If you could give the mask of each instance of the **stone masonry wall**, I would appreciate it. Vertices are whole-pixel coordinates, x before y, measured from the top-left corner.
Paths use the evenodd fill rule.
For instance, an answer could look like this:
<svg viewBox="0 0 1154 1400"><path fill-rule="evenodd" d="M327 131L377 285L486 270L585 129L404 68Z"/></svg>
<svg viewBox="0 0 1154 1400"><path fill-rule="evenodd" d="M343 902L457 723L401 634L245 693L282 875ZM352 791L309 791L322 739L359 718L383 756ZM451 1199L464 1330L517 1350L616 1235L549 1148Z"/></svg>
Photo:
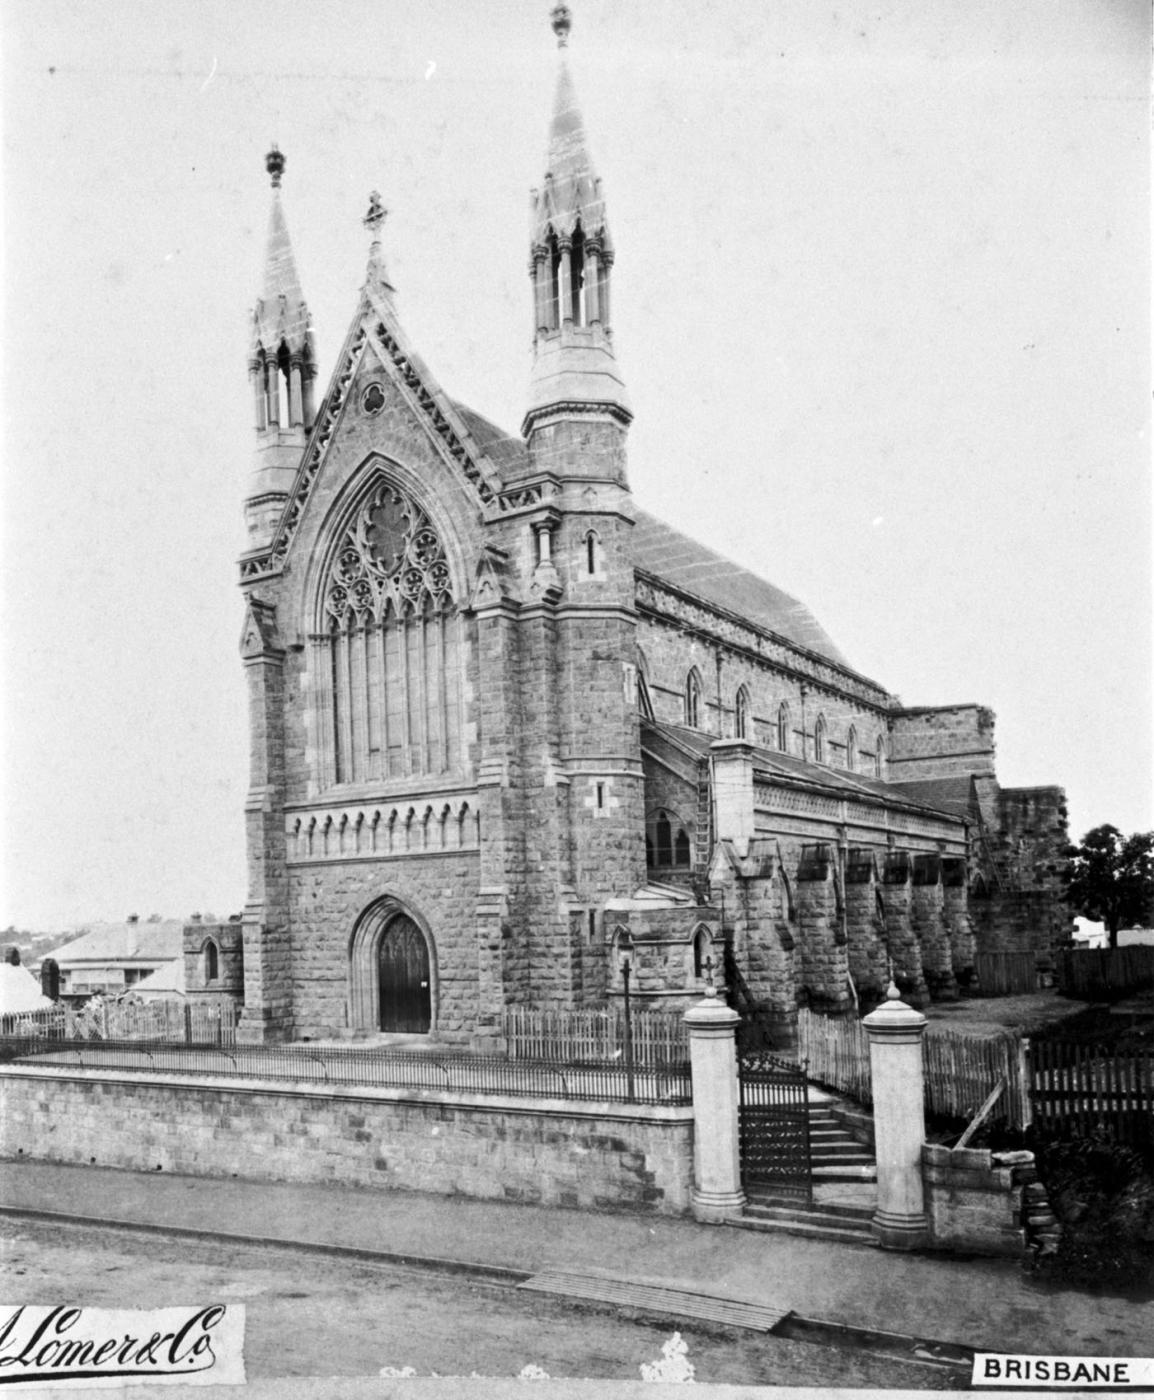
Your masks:
<svg viewBox="0 0 1154 1400"><path fill-rule="evenodd" d="M813 1006L834 1013L845 1010L852 1002L848 984L849 968L846 941L841 928L841 920L831 863L824 878L807 878L803 870L798 883L799 944L804 982Z"/></svg>
<svg viewBox="0 0 1154 1400"><path fill-rule="evenodd" d="M911 923L921 951L923 972L929 993L934 1000L953 999L957 994L957 986L953 971L949 932L944 916L943 888L939 880L921 885L915 882L911 896Z"/></svg>
<svg viewBox="0 0 1154 1400"><path fill-rule="evenodd" d="M922 1148L922 1172L926 1209L934 1247L976 1253L1021 1256L1027 1251L1023 1197L1026 1182L1034 1174L1024 1166L1002 1164L987 1149L955 1149L927 1143Z"/></svg>
<svg viewBox="0 0 1154 1400"><path fill-rule="evenodd" d="M293 866L290 872L292 903L296 913L292 930L292 981L295 1013L294 1036L322 1039L347 1029L350 942L357 919L371 903L388 894L409 909L433 931L434 1030L449 1041L466 1039L476 1017L478 960L475 912L478 884L478 857L476 851L407 857L399 861L376 863L333 862Z"/></svg>
<svg viewBox="0 0 1154 1400"><path fill-rule="evenodd" d="M885 924L879 909L877 897L878 888L871 870L869 881L846 883L846 907L849 967L862 1003L874 1003L882 998L888 985L888 958L885 941Z"/></svg>
<svg viewBox="0 0 1154 1400"><path fill-rule="evenodd" d="M214 1082L173 1083L143 1075L106 1074L64 1075L50 1071L0 1070L0 1156L198 1175L411 1190L578 1208L681 1215L689 1210L692 1187L692 1109L519 1100L347 1088L320 1095L295 1086L276 1087Z"/></svg>
<svg viewBox="0 0 1154 1400"><path fill-rule="evenodd" d="M969 775L975 773L994 774L994 736L995 717L993 711L975 704L965 705L907 709L896 712L892 717L888 774L891 781L926 779Z"/></svg>

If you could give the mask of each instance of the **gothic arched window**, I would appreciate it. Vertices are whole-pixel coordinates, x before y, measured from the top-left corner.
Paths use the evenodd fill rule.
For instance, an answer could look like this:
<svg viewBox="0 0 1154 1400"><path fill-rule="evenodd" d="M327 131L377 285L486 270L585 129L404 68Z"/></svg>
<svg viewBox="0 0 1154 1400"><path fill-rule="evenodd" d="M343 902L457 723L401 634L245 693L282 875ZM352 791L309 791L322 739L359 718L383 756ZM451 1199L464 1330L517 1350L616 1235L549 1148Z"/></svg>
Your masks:
<svg viewBox="0 0 1154 1400"><path fill-rule="evenodd" d="M789 753L789 731L790 719L788 703L782 702L779 707L777 719L776 736L776 745L778 750L783 753Z"/></svg>
<svg viewBox="0 0 1154 1400"><path fill-rule="evenodd" d="M696 669L690 671L687 677L685 691L685 724L691 728L699 728L701 715L701 681Z"/></svg>
<svg viewBox="0 0 1154 1400"><path fill-rule="evenodd" d="M815 723L814 734L814 760L818 763L826 763L826 722L823 714L819 714Z"/></svg>
<svg viewBox="0 0 1154 1400"><path fill-rule="evenodd" d="M321 744L325 782L346 783L450 772L462 763L462 685L464 645L460 618L453 598L450 568L439 536L428 517L398 488L381 482L365 498L341 536L322 584L318 671L322 695Z"/></svg>
<svg viewBox="0 0 1154 1400"><path fill-rule="evenodd" d="M646 827L646 840L647 862L650 868L665 869L689 869L692 865L692 846L684 823L675 813L662 809L650 814Z"/></svg>
<svg viewBox="0 0 1154 1400"><path fill-rule="evenodd" d="M852 724L848 733L846 747L846 768L851 772L856 772L858 763L858 749L856 729Z"/></svg>
<svg viewBox="0 0 1154 1400"><path fill-rule="evenodd" d="M877 738L875 750L875 776L879 779L885 779L886 762L885 743L883 736L879 734Z"/></svg>
<svg viewBox="0 0 1154 1400"><path fill-rule="evenodd" d="M693 941L694 974L695 979L702 979L711 968L712 940L708 929L703 925L699 925L694 934Z"/></svg>
<svg viewBox="0 0 1154 1400"><path fill-rule="evenodd" d="M743 685L738 690L735 701L735 710L734 729L735 737L739 739L748 739L752 737L750 726L750 714L751 710L749 692Z"/></svg>
<svg viewBox="0 0 1154 1400"><path fill-rule="evenodd" d="M219 954L217 945L214 940L210 939L205 942L203 950L203 977L206 984L217 980L219 976Z"/></svg>

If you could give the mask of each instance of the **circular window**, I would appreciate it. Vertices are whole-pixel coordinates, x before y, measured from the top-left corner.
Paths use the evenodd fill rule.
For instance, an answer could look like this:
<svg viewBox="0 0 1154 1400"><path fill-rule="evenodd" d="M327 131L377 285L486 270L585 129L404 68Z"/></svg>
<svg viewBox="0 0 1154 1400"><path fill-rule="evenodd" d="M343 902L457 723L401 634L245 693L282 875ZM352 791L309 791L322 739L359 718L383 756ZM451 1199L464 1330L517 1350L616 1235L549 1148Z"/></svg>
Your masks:
<svg viewBox="0 0 1154 1400"><path fill-rule="evenodd" d="M381 384L373 383L366 388L361 397L361 407L366 414L375 415L380 412L384 405L385 397Z"/></svg>

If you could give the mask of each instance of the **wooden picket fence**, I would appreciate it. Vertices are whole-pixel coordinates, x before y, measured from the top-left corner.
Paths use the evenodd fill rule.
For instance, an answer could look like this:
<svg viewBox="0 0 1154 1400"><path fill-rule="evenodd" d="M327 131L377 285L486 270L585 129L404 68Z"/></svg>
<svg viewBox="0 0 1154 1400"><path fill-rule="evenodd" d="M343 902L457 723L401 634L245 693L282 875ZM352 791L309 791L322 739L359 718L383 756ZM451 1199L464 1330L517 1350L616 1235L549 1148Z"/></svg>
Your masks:
<svg viewBox="0 0 1154 1400"><path fill-rule="evenodd" d="M1033 992L1038 988L1038 976L1035 953L1031 952L987 952L975 954L974 963L978 992L982 995L1006 995Z"/></svg>
<svg viewBox="0 0 1154 1400"><path fill-rule="evenodd" d="M953 1028L930 1025L922 1039L926 1112L932 1115L955 1118L970 1118L1002 1079L1006 1086L989 1116L1020 1129L1031 1121L1024 1042L1010 1033L994 1036L972 1036ZM866 1104L872 1103L868 1036L860 1020L825 1018L806 1008L799 1009L798 1056L808 1062L808 1078Z"/></svg>
<svg viewBox="0 0 1154 1400"><path fill-rule="evenodd" d="M619 1062L625 1058L626 1028L623 1008L591 1009L552 1007L512 1007L505 1010L503 1031L509 1058L574 1064ZM665 1068L689 1063L688 1032L681 1013L636 1008L631 1013L633 1064L639 1068Z"/></svg>
<svg viewBox="0 0 1154 1400"><path fill-rule="evenodd" d="M1030 1096L1036 1123L1061 1137L1104 1128L1116 1141L1148 1147L1154 1138L1154 1048L1129 1049L1056 1039L1036 1040L1030 1046Z"/></svg>
<svg viewBox="0 0 1154 1400"><path fill-rule="evenodd" d="M236 1003L230 998L206 998L193 1000L115 1001L94 1001L76 1010L62 1003L40 1011L0 1017L0 1039L50 1039L56 1041L144 1041L192 1044L231 1045L235 1043L237 1015Z"/></svg>
<svg viewBox="0 0 1154 1400"><path fill-rule="evenodd" d="M1129 992L1154 987L1154 946L1134 945L1112 949L1065 949L1058 952L1055 959L1056 983L1063 994L1085 1000L1107 1000Z"/></svg>

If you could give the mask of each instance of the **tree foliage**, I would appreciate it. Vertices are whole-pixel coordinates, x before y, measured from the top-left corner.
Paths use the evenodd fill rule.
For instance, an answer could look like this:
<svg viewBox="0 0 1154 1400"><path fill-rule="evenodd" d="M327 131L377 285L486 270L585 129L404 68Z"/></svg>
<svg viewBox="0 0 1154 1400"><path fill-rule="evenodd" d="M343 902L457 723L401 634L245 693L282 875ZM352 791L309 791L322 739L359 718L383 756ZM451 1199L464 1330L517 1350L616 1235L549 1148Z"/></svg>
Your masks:
<svg viewBox="0 0 1154 1400"><path fill-rule="evenodd" d="M1115 826L1104 824L1086 833L1081 842L1066 848L1067 862L1063 874L1066 901L1081 915L1104 924L1108 931L1110 947L1117 947L1118 929L1146 924L1154 915L1154 832L1139 832L1125 837Z"/></svg>

